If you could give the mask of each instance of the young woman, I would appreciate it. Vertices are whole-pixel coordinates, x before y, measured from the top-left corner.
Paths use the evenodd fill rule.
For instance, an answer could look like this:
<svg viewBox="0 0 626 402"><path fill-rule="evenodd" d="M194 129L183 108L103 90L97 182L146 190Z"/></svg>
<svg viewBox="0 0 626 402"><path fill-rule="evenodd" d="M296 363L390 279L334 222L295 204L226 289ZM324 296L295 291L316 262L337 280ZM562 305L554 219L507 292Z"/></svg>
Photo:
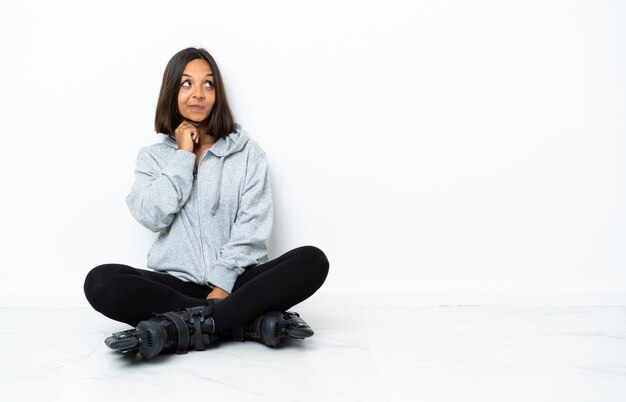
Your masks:
<svg viewBox="0 0 626 402"><path fill-rule="evenodd" d="M131 213L142 225L159 234L148 254L147 265L151 271L120 264L106 264L95 267L87 275L84 286L86 297L94 308L106 316L136 328L114 334L106 340L107 345L124 353L138 352L145 360L166 352L184 353L191 348L202 350L217 339L256 340L275 347L283 337L306 338L314 333L298 314L285 311L306 299L321 287L327 275L329 264L323 252L312 246L299 247L271 261L268 257L268 242L272 227L273 208L266 156L260 147L234 120L228 104L220 72L212 56L205 49L187 48L174 55L165 69L156 111L155 131L167 135L164 141L142 148L137 155L135 174L136 179L126 200Z"/></svg>

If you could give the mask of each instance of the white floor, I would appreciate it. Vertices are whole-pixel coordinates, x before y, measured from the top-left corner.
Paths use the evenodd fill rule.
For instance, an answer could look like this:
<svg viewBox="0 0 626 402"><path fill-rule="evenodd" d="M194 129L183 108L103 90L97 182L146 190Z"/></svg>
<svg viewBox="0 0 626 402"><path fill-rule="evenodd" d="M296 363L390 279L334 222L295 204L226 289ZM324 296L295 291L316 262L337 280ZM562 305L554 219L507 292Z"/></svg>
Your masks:
<svg viewBox="0 0 626 402"><path fill-rule="evenodd" d="M185 401L482 401L626 401L626 307L491 307L469 306L441 307L371 307L348 302L336 305L308 301L295 308L316 331L315 336L303 342L294 341L276 350L254 342L221 344L209 351L190 353L184 356L160 356L148 363L123 357L107 349L102 340L112 332L127 328L87 308L0 308L0 388L3 401Z"/></svg>

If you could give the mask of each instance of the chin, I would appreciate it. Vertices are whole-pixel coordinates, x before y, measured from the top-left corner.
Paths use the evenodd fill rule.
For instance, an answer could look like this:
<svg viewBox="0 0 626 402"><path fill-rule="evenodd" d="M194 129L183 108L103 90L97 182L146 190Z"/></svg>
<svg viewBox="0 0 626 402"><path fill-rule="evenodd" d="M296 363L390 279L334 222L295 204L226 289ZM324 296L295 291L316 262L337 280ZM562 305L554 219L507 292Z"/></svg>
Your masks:
<svg viewBox="0 0 626 402"><path fill-rule="evenodd" d="M186 120L196 124L199 124L207 120L207 118L199 118L187 116L183 116L185 119Z"/></svg>

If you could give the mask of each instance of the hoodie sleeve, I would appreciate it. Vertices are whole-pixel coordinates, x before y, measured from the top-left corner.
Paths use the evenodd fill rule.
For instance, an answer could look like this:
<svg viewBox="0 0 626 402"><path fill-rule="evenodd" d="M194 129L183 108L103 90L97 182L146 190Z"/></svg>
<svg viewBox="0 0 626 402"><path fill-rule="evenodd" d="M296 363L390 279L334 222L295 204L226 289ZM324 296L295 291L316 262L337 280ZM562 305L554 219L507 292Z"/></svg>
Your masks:
<svg viewBox="0 0 626 402"><path fill-rule="evenodd" d="M136 160L135 181L126 199L130 211L134 218L144 226L152 231L157 232L169 226L172 222L176 213L181 209L190 195L193 183L193 171L196 157L194 153L178 149L165 166L161 167L155 158L148 149L148 147L144 147L139 152Z"/></svg>
<svg viewBox="0 0 626 402"><path fill-rule="evenodd" d="M219 250L218 258L208 277L208 282L230 293L238 276L244 272L246 267L257 265L267 258L269 241L273 222L273 213L272 196L268 172L267 162L264 153L248 168L245 184L236 218L231 230L229 241Z"/></svg>

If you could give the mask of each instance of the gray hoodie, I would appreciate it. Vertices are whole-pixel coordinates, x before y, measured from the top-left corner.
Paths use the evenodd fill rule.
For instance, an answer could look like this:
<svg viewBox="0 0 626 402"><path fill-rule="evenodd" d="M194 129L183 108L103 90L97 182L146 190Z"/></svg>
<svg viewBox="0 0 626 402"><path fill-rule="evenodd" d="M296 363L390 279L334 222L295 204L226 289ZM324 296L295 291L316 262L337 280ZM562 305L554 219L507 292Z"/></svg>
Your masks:
<svg viewBox="0 0 626 402"><path fill-rule="evenodd" d="M249 137L238 124L234 132L219 140L200 157L197 175L194 171L195 153L178 149L175 137L167 136L163 142L144 147L139 152L136 160L135 181L126 199L127 204L133 217L150 230L159 233L148 254L147 267L164 272L186 281L218 287L230 293L237 278L248 267L268 261L268 246L273 218L272 198L265 154L258 144Z"/></svg>

